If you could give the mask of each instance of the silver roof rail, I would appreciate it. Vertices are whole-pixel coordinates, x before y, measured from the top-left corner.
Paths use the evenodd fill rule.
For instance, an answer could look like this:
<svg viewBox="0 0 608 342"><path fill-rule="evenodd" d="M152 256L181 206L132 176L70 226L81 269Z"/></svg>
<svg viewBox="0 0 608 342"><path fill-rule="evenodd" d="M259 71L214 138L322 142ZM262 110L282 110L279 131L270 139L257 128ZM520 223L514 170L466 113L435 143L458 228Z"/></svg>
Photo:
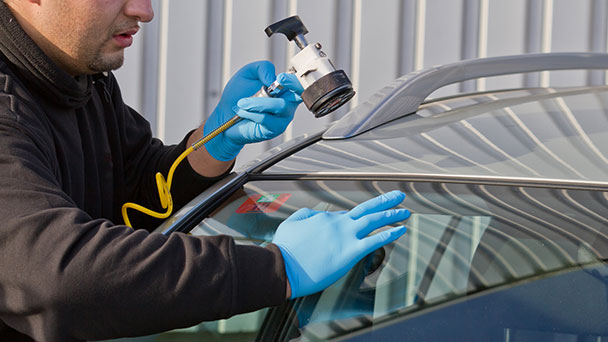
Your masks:
<svg viewBox="0 0 608 342"><path fill-rule="evenodd" d="M416 112L420 104L432 93L443 86L476 78L541 71L573 69L608 69L608 54L602 53L544 53L466 60L410 73L399 78L350 111L342 118L334 123L323 135L323 139L342 139L352 137L406 114Z"/></svg>

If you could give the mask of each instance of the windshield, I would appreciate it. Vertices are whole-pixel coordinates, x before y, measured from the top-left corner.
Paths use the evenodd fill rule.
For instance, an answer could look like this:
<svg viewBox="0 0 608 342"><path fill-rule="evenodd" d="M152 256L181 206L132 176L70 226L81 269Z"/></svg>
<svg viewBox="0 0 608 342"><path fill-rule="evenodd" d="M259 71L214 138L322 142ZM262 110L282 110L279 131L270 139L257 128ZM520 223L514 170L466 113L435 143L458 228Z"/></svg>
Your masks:
<svg viewBox="0 0 608 342"><path fill-rule="evenodd" d="M291 303L293 336L301 340L314 340L331 338L431 306L504 284L606 259L608 252L608 196L606 192L592 191L464 184L385 181L313 181L309 180L281 181L251 181L190 232L194 235L230 234L240 243L262 245L271 241L275 230L280 223L299 208L306 207L318 210L344 210L384 192L399 189L408 194L403 206L413 211L406 223L408 231L402 238L366 257L344 277L324 291ZM263 313L249 314L251 333L260 329ZM272 321L267 319L267 329L274 329Z"/></svg>
<svg viewBox="0 0 608 342"><path fill-rule="evenodd" d="M486 102L451 109L452 102L465 101L467 97L434 103L444 111L434 115L429 115L428 108L420 110L417 114L406 116L350 139L322 140L282 160L264 171L265 174L361 174L365 173L443 175L452 177L458 175L478 179L482 177L514 177L532 179L553 179L584 182L607 182L608 144L608 117L606 107L608 92L604 86L593 90L586 89L525 96L499 99L496 95L490 94L475 96L470 102Z"/></svg>

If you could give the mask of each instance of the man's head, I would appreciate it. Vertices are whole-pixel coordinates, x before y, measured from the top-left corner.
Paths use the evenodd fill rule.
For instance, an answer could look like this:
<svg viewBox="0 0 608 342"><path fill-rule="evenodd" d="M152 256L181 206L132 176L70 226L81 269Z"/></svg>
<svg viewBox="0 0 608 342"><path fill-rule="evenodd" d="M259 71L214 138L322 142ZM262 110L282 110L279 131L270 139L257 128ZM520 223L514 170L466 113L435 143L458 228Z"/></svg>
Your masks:
<svg viewBox="0 0 608 342"><path fill-rule="evenodd" d="M153 17L153 11L151 5L151 0L4 0L26 32L54 62L71 75L88 74L116 69L123 64L125 48L131 45L133 36L139 29L138 22L149 22Z"/></svg>

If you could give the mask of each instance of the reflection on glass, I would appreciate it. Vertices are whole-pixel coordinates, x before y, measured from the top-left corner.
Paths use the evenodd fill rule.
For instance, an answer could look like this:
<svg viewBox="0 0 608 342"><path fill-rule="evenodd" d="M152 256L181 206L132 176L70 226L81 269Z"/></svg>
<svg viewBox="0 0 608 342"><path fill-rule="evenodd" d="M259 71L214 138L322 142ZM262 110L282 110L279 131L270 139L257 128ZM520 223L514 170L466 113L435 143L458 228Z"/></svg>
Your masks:
<svg viewBox="0 0 608 342"><path fill-rule="evenodd" d="M594 93L574 91L523 98L519 101L508 100L500 101L496 95L490 94L486 95L492 102L452 110L424 117L424 113L406 116L349 139L322 140L296 153L267 169L264 174L297 174L360 173L458 175L485 177L517 177L539 179L558 179L566 181L589 181L604 182L608 181L606 166L608 162L608 119L605 114L605 103L608 98L608 92L604 89Z"/></svg>
<svg viewBox="0 0 608 342"><path fill-rule="evenodd" d="M193 230L194 235L230 234L240 243L263 245L271 241L275 230L282 221L299 208L306 207L322 210L344 210L384 192L400 189L408 195L403 205L414 213L406 223L409 232L396 242L367 256L344 277L323 292L292 302L289 307L291 320L287 326L273 327L269 319L263 331L282 329L283 338L306 341L332 338L476 292L579 265L605 260L608 253L608 206L605 194L600 192L462 184L380 181L258 181L247 184ZM254 314L257 324L250 324L252 330L260 329L260 313ZM206 324L212 331L217 326Z"/></svg>

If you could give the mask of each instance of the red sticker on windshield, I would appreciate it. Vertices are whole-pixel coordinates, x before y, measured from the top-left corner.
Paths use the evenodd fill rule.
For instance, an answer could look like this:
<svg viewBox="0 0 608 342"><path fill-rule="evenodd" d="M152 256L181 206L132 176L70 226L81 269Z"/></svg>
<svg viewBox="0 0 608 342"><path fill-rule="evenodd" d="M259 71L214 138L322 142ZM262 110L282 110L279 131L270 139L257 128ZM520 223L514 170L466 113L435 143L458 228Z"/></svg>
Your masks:
<svg viewBox="0 0 608 342"><path fill-rule="evenodd" d="M264 195L260 194L256 194L249 197L235 212L239 214L250 213L271 213L277 211L281 206L290 196L290 194L270 194Z"/></svg>

